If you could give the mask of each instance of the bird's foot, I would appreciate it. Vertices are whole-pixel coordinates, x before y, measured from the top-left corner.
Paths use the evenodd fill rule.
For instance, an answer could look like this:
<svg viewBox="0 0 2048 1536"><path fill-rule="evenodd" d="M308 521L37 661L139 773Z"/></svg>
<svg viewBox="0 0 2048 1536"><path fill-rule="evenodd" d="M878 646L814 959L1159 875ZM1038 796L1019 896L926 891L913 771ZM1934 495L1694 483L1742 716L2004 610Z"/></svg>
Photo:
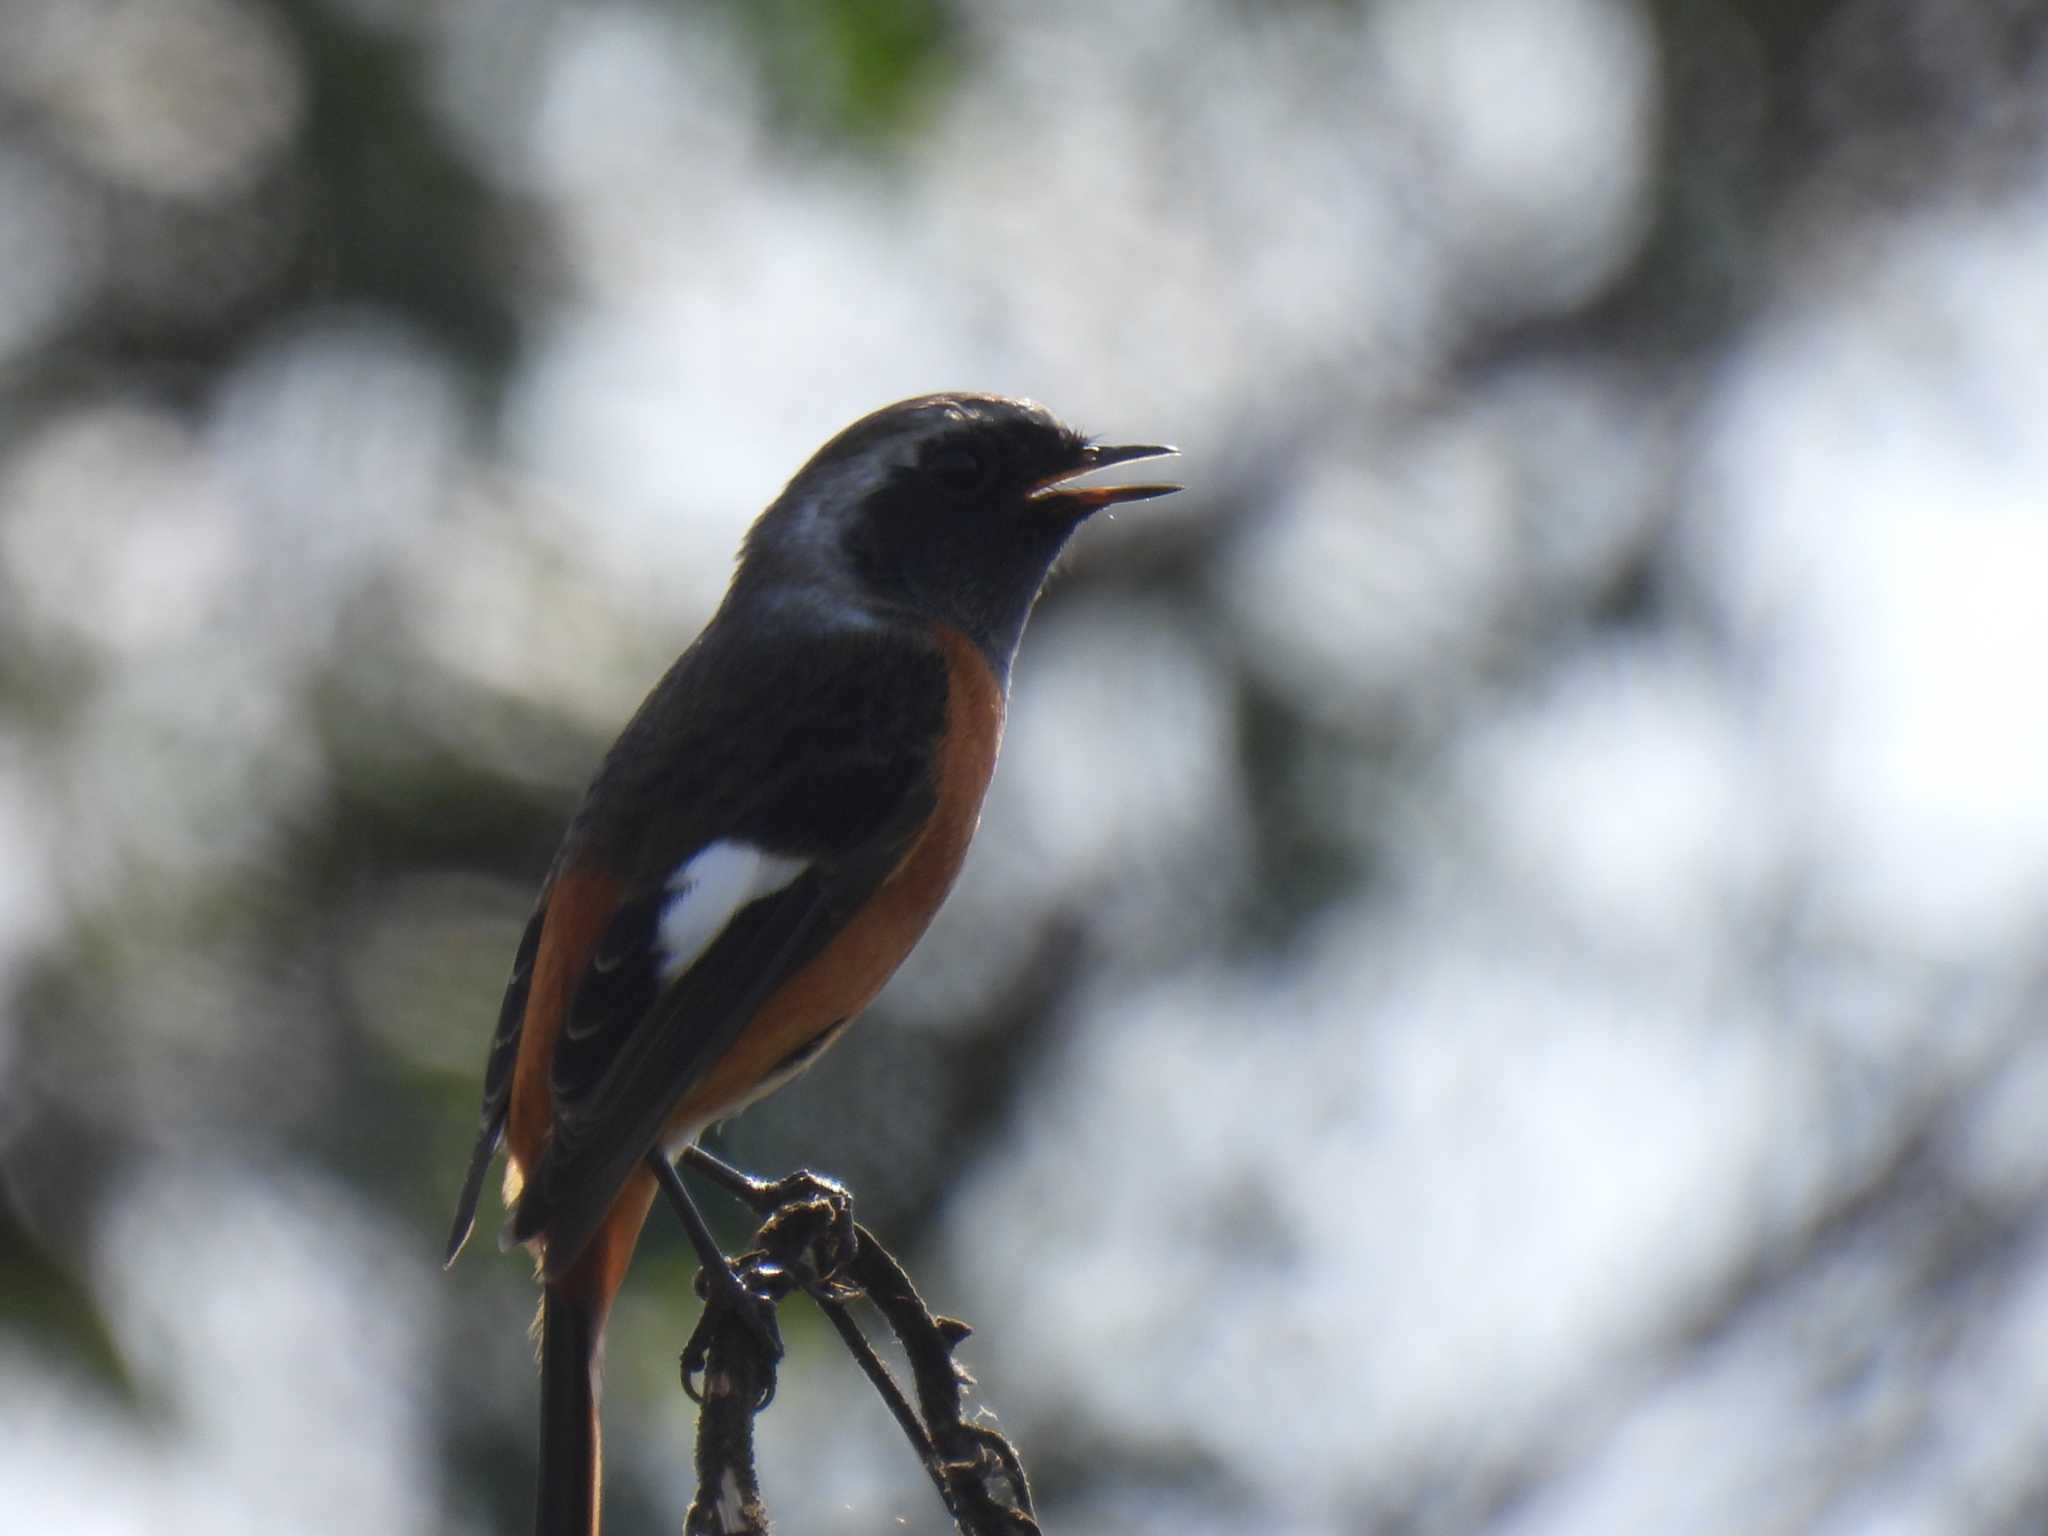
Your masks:
<svg viewBox="0 0 2048 1536"><path fill-rule="evenodd" d="M713 1352L720 1351L721 1374L740 1374L732 1368L738 1363L755 1383L755 1412L766 1408L775 1394L775 1368L785 1353L777 1318L778 1302L792 1289L792 1276L769 1255L758 1251L700 1270L695 1288L706 1303L702 1315L679 1359L682 1383L685 1393L701 1405L708 1395L719 1395L711 1376ZM725 1350L743 1351L748 1359L737 1363Z"/></svg>
<svg viewBox="0 0 2048 1536"><path fill-rule="evenodd" d="M806 1171L799 1171L765 1186L773 1197L757 1239L771 1258L792 1273L796 1283L807 1291L838 1286L837 1276L851 1263L859 1247L851 1194L837 1181Z"/></svg>

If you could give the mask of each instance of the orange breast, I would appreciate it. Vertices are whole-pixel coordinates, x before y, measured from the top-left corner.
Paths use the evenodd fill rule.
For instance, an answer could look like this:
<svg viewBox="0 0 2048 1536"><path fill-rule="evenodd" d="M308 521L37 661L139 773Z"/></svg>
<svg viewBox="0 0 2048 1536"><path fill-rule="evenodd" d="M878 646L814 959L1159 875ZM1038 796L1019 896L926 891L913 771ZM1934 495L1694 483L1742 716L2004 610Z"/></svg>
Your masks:
<svg viewBox="0 0 2048 1536"><path fill-rule="evenodd" d="M955 881L978 823L983 800L995 767L1003 725L1002 688L976 646L961 633L942 627L939 631L948 671L947 727L936 764L938 799L934 813L908 855L872 898L814 960L772 994L746 1030L679 1103L668 1124L668 1142L678 1143L777 1085L776 1068L871 1002L922 936Z"/></svg>

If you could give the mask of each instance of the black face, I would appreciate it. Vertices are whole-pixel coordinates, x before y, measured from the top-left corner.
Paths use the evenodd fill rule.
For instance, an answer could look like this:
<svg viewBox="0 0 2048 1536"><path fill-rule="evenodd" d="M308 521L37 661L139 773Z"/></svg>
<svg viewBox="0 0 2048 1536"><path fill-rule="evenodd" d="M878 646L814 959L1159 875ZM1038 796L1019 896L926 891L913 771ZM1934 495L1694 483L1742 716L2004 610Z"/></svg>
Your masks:
<svg viewBox="0 0 2048 1536"><path fill-rule="evenodd" d="M778 505L781 538L799 537L812 548L828 540L858 576L865 592L960 628L1004 670L1049 568L1079 523L1102 505L1162 492L1165 487L1064 488L1060 482L1104 464L1170 451L1161 449L1097 449L1035 404L988 396L930 396L892 406L861 420L828 443L794 479Z"/></svg>

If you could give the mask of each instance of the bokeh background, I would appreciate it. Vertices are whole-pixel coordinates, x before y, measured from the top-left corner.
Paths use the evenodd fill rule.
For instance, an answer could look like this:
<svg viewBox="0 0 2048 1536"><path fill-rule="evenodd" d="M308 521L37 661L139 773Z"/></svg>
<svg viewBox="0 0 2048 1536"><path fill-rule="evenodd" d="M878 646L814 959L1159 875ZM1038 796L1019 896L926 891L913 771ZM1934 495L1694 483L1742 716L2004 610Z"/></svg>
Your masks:
<svg viewBox="0 0 2048 1536"><path fill-rule="evenodd" d="M1094 1533L2019 1533L2048 1529L2048 254L2048 6L2037 0L1154 0L1009 6L978 0L0 0L0 1525L60 1533L478 1532L527 1527L534 1416L527 1266L484 1243L438 1271L494 1006L531 892L602 745L717 599L745 523L826 435L891 398L952 386L1031 395L1109 439L1178 441L1188 493L1085 530L1026 637L1005 761L962 889L899 983L822 1068L718 1138L747 1165L838 1172L938 1305L978 1325L966 1356L1035 1475L1049 1530ZM790 1532L942 1531L920 1471L827 1333L791 1316L792 1357L763 1428L769 1504ZM610 1529L675 1530L688 1496L691 1411L673 1381L694 1266L658 1219L611 1332Z"/></svg>

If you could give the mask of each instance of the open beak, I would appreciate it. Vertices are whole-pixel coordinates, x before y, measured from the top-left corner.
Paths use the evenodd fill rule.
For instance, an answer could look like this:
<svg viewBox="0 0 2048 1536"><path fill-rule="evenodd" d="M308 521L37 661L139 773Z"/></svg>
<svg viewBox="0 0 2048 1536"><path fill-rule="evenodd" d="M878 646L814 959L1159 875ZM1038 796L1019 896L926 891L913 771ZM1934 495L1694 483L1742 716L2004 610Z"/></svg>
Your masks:
<svg viewBox="0 0 2048 1536"><path fill-rule="evenodd" d="M1112 504L1164 496L1182 490L1180 485L1160 483L1119 484L1073 488L1069 482L1079 477L1118 464L1178 454L1177 448L1157 445L1091 446L1082 449L1074 465L1038 483L1030 492L1031 501L1045 503L1055 502L1083 517Z"/></svg>

